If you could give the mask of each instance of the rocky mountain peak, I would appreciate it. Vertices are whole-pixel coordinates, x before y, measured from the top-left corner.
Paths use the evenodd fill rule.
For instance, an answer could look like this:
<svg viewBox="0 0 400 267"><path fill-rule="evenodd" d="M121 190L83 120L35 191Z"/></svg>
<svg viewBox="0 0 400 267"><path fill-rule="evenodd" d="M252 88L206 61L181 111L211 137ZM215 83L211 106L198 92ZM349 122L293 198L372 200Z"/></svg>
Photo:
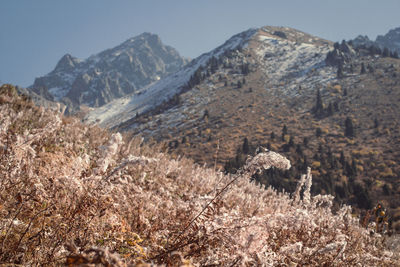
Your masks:
<svg viewBox="0 0 400 267"><path fill-rule="evenodd" d="M268 36L273 38L277 38L281 40L286 40L290 42L298 43L305 43L317 45L330 45L333 43L331 42L323 39L298 30L293 28L288 27L274 26L265 26L261 28L260 27L258 34L261 35Z"/></svg>
<svg viewBox="0 0 400 267"><path fill-rule="evenodd" d="M394 40L395 41L400 39L400 27L394 29L392 29L385 35L384 36L380 35L377 36L377 41L392 40Z"/></svg>
<svg viewBox="0 0 400 267"><path fill-rule="evenodd" d="M373 41L369 39L370 38L366 35L362 36L364 35L359 35L354 39L352 41L354 46L357 47L362 45L369 46L373 44Z"/></svg>
<svg viewBox="0 0 400 267"><path fill-rule="evenodd" d="M376 40L376 43L382 48L386 47L392 51L398 51L396 52L400 53L400 27L399 27L389 31L388 33L382 36L383 35L379 35Z"/></svg>
<svg viewBox="0 0 400 267"><path fill-rule="evenodd" d="M375 46L381 48L379 49L384 49L386 48L390 50L390 51L394 53L395 52L400 53L400 27L393 29L391 29L387 34L383 35L378 35L375 41L369 40L368 36L364 36L358 35L355 39L351 40L353 44L354 47L368 47Z"/></svg>
<svg viewBox="0 0 400 267"><path fill-rule="evenodd" d="M59 61L56 66L55 69L55 71L69 71L73 69L79 62L79 60L78 59L73 57L69 54L65 54Z"/></svg>
<svg viewBox="0 0 400 267"><path fill-rule="evenodd" d="M114 48L115 49L121 49L125 48L126 49L135 48L137 49L142 46L148 46L155 47L159 46L159 47L163 46L163 44L159 36L148 32L145 32L137 36L130 38L124 42L120 45Z"/></svg>
<svg viewBox="0 0 400 267"><path fill-rule="evenodd" d="M149 44L156 45L162 45L162 43L160 37L158 35L147 32L144 32L135 39L139 39L147 41Z"/></svg>
<svg viewBox="0 0 400 267"><path fill-rule="evenodd" d="M128 94L137 93L143 88L156 81L178 70L189 61L180 56L178 52L172 47L164 45L158 35L146 32L138 36L129 39L114 48L108 49L91 56L85 60L80 60L73 57L69 54L64 55L59 61L53 71L42 77L36 78L34 83L30 88L36 92L45 91L47 96L51 95L51 100L56 100L67 104L69 113L79 109L80 104L84 104L93 107L101 106L116 98L124 96Z"/></svg>

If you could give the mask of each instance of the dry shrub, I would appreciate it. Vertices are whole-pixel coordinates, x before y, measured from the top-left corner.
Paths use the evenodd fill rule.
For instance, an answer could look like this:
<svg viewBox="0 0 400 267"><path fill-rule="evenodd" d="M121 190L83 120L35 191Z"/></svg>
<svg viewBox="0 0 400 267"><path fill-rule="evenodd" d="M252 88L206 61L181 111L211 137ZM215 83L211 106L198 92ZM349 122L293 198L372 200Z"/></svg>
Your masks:
<svg viewBox="0 0 400 267"><path fill-rule="evenodd" d="M287 169L291 165L284 157L272 152L265 151L248 160L244 168L237 175L226 175L212 169L203 168L184 158L173 159L143 144L141 139L123 137L117 133L111 134L99 128L80 124L76 119L62 117L59 113L35 107L14 94L7 94L13 88L2 86L0 98L0 156L0 263L28 265L85 265L124 266L148 263L175 265L228 265L301 266L309 265L364 266L395 266L400 264L398 254L385 248L382 237L378 234L370 235L369 230L360 227L357 219L352 216L350 207L344 205L336 214L332 213L332 196L326 195L311 196L311 171L302 177L294 194L282 193L270 188L264 189L250 181L250 175L263 168L277 167Z"/></svg>

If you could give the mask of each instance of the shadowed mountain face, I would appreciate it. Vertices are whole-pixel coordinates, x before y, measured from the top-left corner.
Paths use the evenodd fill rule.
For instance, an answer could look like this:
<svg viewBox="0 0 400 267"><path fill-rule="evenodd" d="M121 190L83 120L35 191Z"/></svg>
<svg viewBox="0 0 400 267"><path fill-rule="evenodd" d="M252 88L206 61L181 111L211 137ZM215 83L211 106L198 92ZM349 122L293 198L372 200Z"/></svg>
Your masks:
<svg viewBox="0 0 400 267"><path fill-rule="evenodd" d="M57 64L54 70L48 74L42 77L36 78L30 89L50 100L60 101L67 104L69 112L74 111L82 104L93 107L99 107L109 102L114 99L133 93L150 84L178 70L189 61L182 58L176 50L163 44L158 36L150 33L144 33L136 37L130 39L118 46L104 51L90 57L85 60L80 60L68 54L64 55Z"/></svg>

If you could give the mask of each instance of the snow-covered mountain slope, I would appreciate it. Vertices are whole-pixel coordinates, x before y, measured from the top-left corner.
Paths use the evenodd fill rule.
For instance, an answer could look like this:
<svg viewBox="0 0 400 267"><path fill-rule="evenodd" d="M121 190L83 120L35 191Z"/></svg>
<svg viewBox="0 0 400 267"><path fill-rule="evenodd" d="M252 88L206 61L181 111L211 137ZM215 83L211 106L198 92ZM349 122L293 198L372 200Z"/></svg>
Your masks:
<svg viewBox="0 0 400 267"><path fill-rule="evenodd" d="M67 104L69 108L76 107L83 104L93 107L101 106L109 102L114 99L136 92L142 88L178 70L187 63L187 60L181 57L176 50L163 44L158 36L150 33L144 33L136 37L129 39L123 43L115 47L91 56L85 60L80 60L68 54L62 57L53 71L43 77L37 78L31 88L34 92L45 91L47 99L61 101Z"/></svg>
<svg viewBox="0 0 400 267"><path fill-rule="evenodd" d="M262 27L254 41L257 43L253 47L259 66L265 75L265 79L271 87L278 87L280 93L289 94L299 94L298 89L299 85L310 88L317 84L325 84L335 77L335 70L325 64L325 59L327 54L332 48L332 43L296 30L284 27Z"/></svg>
<svg viewBox="0 0 400 267"><path fill-rule="evenodd" d="M115 127L126 121L157 107L163 102L182 92L187 83L196 71L202 66L202 77L209 75L211 70L209 64L211 58L215 58L224 66L219 69L220 74L225 76L229 79L231 68L236 69L236 72L241 72L244 65L251 66L262 71L263 75L260 80L268 90L275 89L276 94L293 95L299 94L298 88L300 84L304 87L314 89L314 86L324 84L335 78L336 70L325 64L326 55L332 48L332 43L327 41L290 28L268 26L258 29L251 29L234 36L217 48L197 58L181 70L145 88L138 93L113 101L102 107L92 110L85 119L89 122L97 122L104 127ZM202 106L208 104L201 102L195 93L193 102ZM238 51L235 55L228 59L227 54L233 51ZM212 96L212 88L207 93ZM216 87L211 84L210 88Z"/></svg>
<svg viewBox="0 0 400 267"><path fill-rule="evenodd" d="M155 108L163 102L168 100L182 91L192 76L200 67L204 67L213 57L218 59L224 52L246 47L250 39L257 33L257 29L250 29L232 37L222 45L211 51L200 56L175 73L168 76L161 80L150 85L136 93L130 95L113 101L102 107L95 109L89 113L85 119L88 122L98 122L101 126L112 128L133 117L137 114L141 114Z"/></svg>

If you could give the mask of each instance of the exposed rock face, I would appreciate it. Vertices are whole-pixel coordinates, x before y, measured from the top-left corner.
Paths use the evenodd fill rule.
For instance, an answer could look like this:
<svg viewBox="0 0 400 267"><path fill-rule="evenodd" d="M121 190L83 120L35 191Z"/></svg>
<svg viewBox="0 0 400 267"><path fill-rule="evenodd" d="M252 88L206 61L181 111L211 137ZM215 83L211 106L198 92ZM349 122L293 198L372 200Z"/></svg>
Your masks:
<svg viewBox="0 0 400 267"><path fill-rule="evenodd" d="M337 66L342 65L348 63L350 63L355 56L356 56L356 52L354 50L349 44L344 41L339 45L337 42L334 47L334 50L328 53L325 61L328 65Z"/></svg>
<svg viewBox="0 0 400 267"><path fill-rule="evenodd" d="M370 40L368 36L364 35L366 36L359 35L354 39L352 41L354 47L356 47L363 46L368 47L372 45L374 45L374 41Z"/></svg>
<svg viewBox="0 0 400 267"><path fill-rule="evenodd" d="M98 107L104 105L112 100L138 91L144 87L178 70L189 61L182 58L176 50L163 44L158 36L150 33L144 33L136 37L129 39L120 45L111 49L109 49L92 56L85 60L80 60L68 54L64 55L57 64L54 70L48 74L42 77L36 78L34 84L29 88L34 92L50 100L60 101L68 105L68 112L73 112L82 104L94 107Z"/></svg>
<svg viewBox="0 0 400 267"><path fill-rule="evenodd" d="M378 47L382 49L387 48L392 52L395 52L400 53L400 27L399 27L389 31L386 35L378 35L375 41L370 40L367 36L362 36L360 35L353 40L352 39L353 45L354 47L358 47L362 46L369 47L373 45Z"/></svg>
<svg viewBox="0 0 400 267"><path fill-rule="evenodd" d="M385 36L380 35L377 37L376 42L382 48L386 47L390 50L393 51L397 51L399 54L400 52L400 27L390 30Z"/></svg>

